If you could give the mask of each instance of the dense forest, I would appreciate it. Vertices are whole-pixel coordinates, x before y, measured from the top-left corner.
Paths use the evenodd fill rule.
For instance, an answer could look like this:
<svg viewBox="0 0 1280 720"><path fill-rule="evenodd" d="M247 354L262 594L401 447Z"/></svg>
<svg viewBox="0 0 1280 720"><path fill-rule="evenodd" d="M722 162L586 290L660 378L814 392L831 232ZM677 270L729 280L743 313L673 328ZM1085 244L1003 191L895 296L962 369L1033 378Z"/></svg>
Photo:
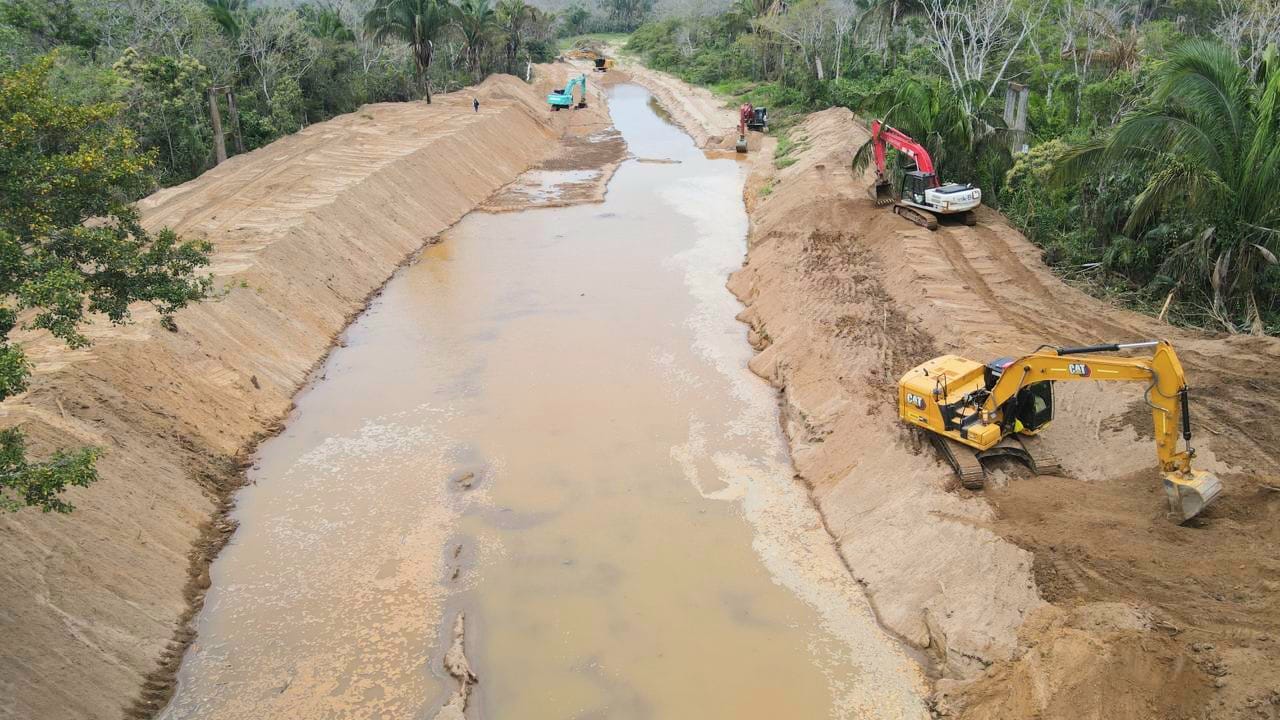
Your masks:
<svg viewBox="0 0 1280 720"><path fill-rule="evenodd" d="M880 117L926 144L945 180L973 182L982 188L985 202L1003 211L1045 250L1048 261L1079 285L1179 322L1229 332L1280 332L1280 93L1280 3L1267 0L740 0L726 7L676 0L677 4L633 33L627 46L654 67L769 108L787 149L786 115L845 105L865 119Z"/></svg>

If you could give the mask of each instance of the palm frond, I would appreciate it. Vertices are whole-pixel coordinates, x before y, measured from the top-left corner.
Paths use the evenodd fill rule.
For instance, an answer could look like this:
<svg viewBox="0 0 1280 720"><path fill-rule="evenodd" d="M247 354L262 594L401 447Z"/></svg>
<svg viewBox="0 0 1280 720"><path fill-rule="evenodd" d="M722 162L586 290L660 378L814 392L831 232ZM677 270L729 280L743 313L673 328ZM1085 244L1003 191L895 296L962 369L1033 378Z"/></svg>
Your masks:
<svg viewBox="0 0 1280 720"><path fill-rule="evenodd" d="M1162 209L1179 199L1192 210L1210 210L1222 203L1230 190L1215 173L1202 167L1182 162L1170 162L1152 174L1145 188L1135 199L1124 229L1128 235L1136 235Z"/></svg>
<svg viewBox="0 0 1280 720"><path fill-rule="evenodd" d="M1203 40L1194 40L1183 44L1172 52L1169 59L1160 69L1160 79L1152 98L1156 105L1180 104L1206 114L1218 122L1225 124L1237 138L1243 133L1250 92L1247 75L1230 50L1220 43Z"/></svg>

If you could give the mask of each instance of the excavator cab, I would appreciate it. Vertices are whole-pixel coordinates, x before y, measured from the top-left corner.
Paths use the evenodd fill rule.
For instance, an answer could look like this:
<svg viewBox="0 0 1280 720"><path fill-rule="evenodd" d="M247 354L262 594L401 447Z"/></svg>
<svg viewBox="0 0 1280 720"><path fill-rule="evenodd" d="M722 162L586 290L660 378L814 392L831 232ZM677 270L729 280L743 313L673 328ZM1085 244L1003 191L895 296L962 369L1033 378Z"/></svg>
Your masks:
<svg viewBox="0 0 1280 720"><path fill-rule="evenodd" d="M1001 414L1005 422L1004 433L1036 434L1053 420L1053 381L1042 381L1028 384L1020 389L1004 406ZM1002 357L988 363L984 368L984 384L989 393L1003 375L1006 368L1016 362L1016 357Z"/></svg>
<svg viewBox="0 0 1280 720"><path fill-rule="evenodd" d="M901 198L920 205L927 205L926 192L936 185L936 177L935 173L916 170L903 173Z"/></svg>
<svg viewBox="0 0 1280 720"><path fill-rule="evenodd" d="M1038 432L1053 419L1053 393L1051 380L1031 384L1021 389L1015 397L1016 406L1012 415L1016 420L1014 429L1020 433L1031 434Z"/></svg>

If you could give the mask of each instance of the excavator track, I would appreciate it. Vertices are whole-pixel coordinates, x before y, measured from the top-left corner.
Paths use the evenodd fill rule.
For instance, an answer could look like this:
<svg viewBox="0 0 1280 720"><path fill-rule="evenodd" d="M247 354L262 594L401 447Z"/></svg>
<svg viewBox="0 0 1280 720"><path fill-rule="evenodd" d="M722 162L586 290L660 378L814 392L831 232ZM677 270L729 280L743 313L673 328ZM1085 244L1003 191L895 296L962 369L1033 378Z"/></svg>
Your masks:
<svg viewBox="0 0 1280 720"><path fill-rule="evenodd" d="M974 450L963 444L931 432L927 434L955 472L963 487L970 490L979 490L983 488L985 481L985 472L978 457Z"/></svg>
<svg viewBox="0 0 1280 720"><path fill-rule="evenodd" d="M894 212L899 215L922 227L924 227L932 231L937 230L938 224L937 217L932 213L900 203L894 205Z"/></svg>
<svg viewBox="0 0 1280 720"><path fill-rule="evenodd" d="M1038 475L1058 475L1062 471L1058 458L1044 447L1042 440L1035 436L1018 435L1003 438L1000 442L988 449L977 453L978 458L986 458L998 456L1008 456L1016 458L1029 467Z"/></svg>
<svg viewBox="0 0 1280 720"><path fill-rule="evenodd" d="M1016 440L1028 455L1030 467L1039 475L1060 475L1062 471L1059 459L1045 447L1043 440L1037 436L1018 435Z"/></svg>

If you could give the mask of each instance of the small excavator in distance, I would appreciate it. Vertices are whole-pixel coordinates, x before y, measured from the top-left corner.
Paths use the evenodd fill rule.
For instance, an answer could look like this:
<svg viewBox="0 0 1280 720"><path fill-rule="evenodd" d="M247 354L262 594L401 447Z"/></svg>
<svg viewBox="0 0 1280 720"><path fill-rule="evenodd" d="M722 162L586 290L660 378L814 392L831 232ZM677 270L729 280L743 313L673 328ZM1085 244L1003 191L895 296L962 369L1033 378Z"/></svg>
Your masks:
<svg viewBox="0 0 1280 720"><path fill-rule="evenodd" d="M871 127L876 179L874 198L878 206L893 205L895 213L929 230L937 230L939 216L957 217L968 226L976 223L972 210L981 203L982 194L980 189L969 184L941 183L935 171L930 155L924 147L902 132L885 124L879 120L874 120ZM890 177L886 170L886 146L893 147L914 161L916 169L904 173L901 190L895 199Z"/></svg>
<svg viewBox="0 0 1280 720"><path fill-rule="evenodd" d="M754 108L751 103L744 103L739 110L739 136L735 148L738 153L746 153L748 149L747 134L749 130L753 130L763 132L767 131L767 107Z"/></svg>
<svg viewBox="0 0 1280 720"><path fill-rule="evenodd" d="M575 89L581 90L581 100L576 104L577 108L587 108L586 91L586 75L583 73L569 80L563 89L556 89L547 95L547 101L553 111L575 107L574 101Z"/></svg>
<svg viewBox="0 0 1280 720"><path fill-rule="evenodd" d="M948 354L926 362L907 372L899 382L899 413L902 421L923 428L956 472L964 488L981 489L986 478L980 459L1003 454L1025 461L1038 474L1059 474L1058 459L1041 447L1038 435L1053 418L1053 382L1074 380L1135 381L1148 383L1144 399L1152 411L1157 455L1170 508L1183 522L1196 516L1218 497L1223 487L1217 476L1193 468L1188 393L1184 372L1173 348L1167 341L1150 341L1068 348L1045 346L1021 358L1006 357L984 364ZM1150 357L1104 357L1093 353L1154 348ZM1177 447L1179 430L1185 447Z"/></svg>

